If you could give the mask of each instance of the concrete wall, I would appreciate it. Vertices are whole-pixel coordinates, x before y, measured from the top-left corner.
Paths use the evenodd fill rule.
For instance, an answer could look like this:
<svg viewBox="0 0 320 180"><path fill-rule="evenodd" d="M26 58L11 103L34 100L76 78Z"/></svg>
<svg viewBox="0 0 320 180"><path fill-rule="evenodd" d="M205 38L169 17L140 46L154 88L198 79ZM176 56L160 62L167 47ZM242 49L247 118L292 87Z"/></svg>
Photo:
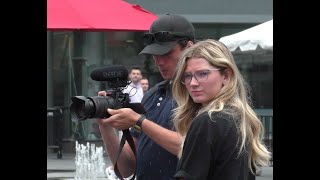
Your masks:
<svg viewBox="0 0 320 180"><path fill-rule="evenodd" d="M124 0L127 2L133 4L137 4L141 6L147 10L152 12L158 15L169 13L178 14L182 15L188 18L191 22L196 23L260 23L272 19L273 13L273 0Z"/></svg>

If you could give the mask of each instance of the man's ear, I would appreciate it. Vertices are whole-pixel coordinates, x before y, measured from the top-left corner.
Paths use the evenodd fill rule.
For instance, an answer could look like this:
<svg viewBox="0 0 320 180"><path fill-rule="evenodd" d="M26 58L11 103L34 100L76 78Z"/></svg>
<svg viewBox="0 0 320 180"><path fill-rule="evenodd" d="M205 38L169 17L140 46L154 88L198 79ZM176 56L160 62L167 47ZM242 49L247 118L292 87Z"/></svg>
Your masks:
<svg viewBox="0 0 320 180"><path fill-rule="evenodd" d="M191 47L194 43L192 41L188 41L187 46L187 47Z"/></svg>

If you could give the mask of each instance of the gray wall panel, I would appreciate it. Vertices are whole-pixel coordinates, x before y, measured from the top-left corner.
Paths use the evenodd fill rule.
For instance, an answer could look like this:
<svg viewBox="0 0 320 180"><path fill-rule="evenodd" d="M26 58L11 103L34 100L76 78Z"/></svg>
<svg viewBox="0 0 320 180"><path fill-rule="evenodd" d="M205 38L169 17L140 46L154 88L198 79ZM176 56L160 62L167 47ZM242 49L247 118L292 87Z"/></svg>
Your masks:
<svg viewBox="0 0 320 180"><path fill-rule="evenodd" d="M219 23L223 22L228 23L260 23L272 19L273 9L273 0L125 0L128 2L134 4L138 4L144 8L158 15L169 13L181 14L187 17L191 22L196 23Z"/></svg>

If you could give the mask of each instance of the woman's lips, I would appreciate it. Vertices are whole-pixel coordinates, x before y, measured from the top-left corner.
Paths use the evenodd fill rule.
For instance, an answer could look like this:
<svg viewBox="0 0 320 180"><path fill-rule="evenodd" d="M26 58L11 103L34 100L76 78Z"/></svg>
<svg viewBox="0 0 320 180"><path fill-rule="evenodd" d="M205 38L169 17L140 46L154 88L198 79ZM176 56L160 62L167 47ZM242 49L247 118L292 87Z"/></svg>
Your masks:
<svg viewBox="0 0 320 180"><path fill-rule="evenodd" d="M194 96L197 96L202 95L202 91L193 91L190 93Z"/></svg>

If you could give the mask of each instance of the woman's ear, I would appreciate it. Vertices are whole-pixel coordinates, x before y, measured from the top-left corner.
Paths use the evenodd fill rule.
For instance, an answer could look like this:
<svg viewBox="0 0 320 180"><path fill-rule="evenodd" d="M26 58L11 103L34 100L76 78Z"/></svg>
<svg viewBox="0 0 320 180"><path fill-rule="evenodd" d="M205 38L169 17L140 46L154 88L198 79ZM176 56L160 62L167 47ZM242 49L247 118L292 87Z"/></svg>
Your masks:
<svg viewBox="0 0 320 180"><path fill-rule="evenodd" d="M233 73L231 69L230 68L226 68L223 72L223 83L222 81L223 85L225 85L229 82L231 77Z"/></svg>

